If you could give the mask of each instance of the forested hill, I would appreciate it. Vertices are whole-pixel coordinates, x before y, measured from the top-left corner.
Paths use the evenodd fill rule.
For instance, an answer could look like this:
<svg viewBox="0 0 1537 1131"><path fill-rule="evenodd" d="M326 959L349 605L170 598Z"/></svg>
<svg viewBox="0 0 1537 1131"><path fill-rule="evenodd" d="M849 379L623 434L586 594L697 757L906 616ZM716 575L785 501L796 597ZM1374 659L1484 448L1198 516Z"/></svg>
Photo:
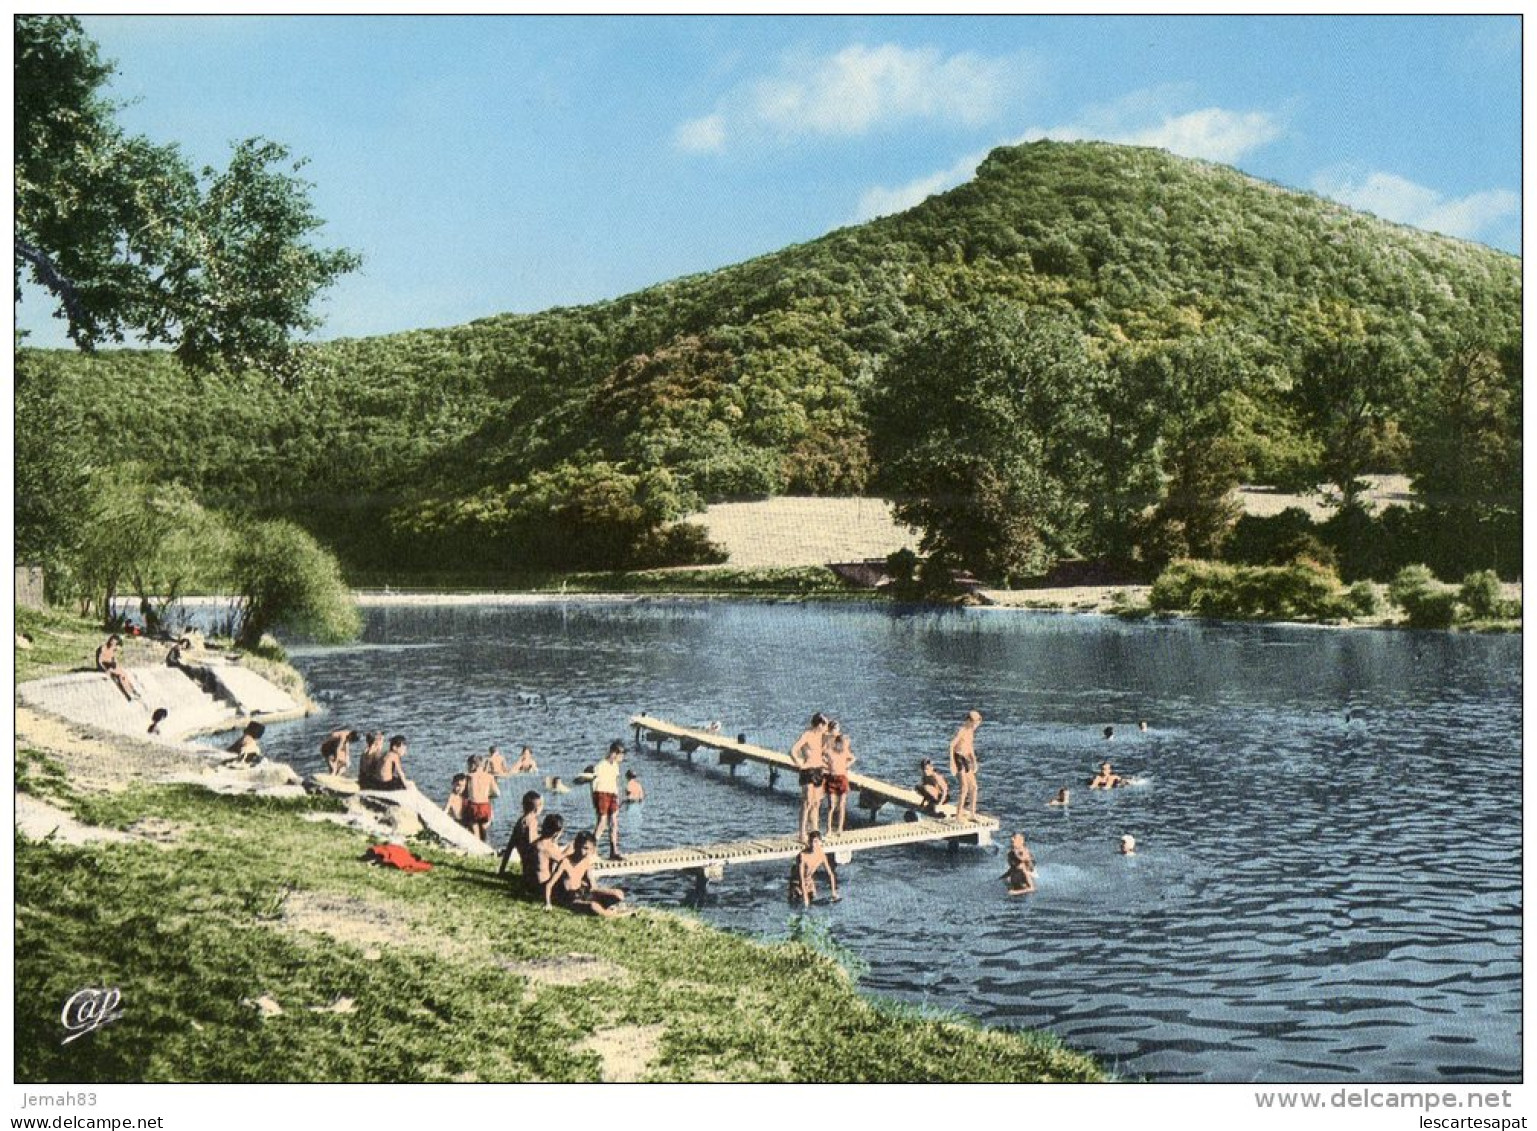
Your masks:
<svg viewBox="0 0 1537 1131"><path fill-rule="evenodd" d="M1145 381L1149 359L1165 358L1159 420L1198 411L1211 390L1177 377L1198 342L1221 342L1223 431L1246 478L1309 483L1331 478L1331 426L1322 359L1341 343L1388 343L1400 380L1368 390L1367 471L1403 468L1447 366L1471 348L1498 358L1519 389L1520 260L1490 249L1396 225L1214 165L1112 144L1041 142L994 151L971 182L909 210L719 271L674 280L610 302L315 347L307 380L293 393L251 375L189 375L163 354L21 352L18 413L83 414L80 444L187 484L209 505L292 515L356 564L380 555L425 564L608 564L679 553L656 536L656 526L711 499L780 493L850 493L871 489L870 405L894 354L960 310L1010 308L1029 324L1069 325L1102 382ZM1139 455L1154 495L1180 478L1168 462L1174 443L1156 422ZM1115 397L1094 402L1114 416Z"/></svg>

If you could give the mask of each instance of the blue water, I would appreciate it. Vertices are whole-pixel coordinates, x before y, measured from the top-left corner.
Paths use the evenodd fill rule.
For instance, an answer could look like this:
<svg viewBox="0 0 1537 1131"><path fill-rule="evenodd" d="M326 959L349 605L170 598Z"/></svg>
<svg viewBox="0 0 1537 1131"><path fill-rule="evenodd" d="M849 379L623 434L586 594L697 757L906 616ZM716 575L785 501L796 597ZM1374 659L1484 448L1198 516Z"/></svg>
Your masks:
<svg viewBox="0 0 1537 1131"><path fill-rule="evenodd" d="M909 784L923 755L941 762L956 721L973 705L987 716L978 734L981 808L1027 834L1039 864L1038 894L1008 898L998 849L919 846L860 855L840 873L845 900L810 913L869 966L861 984L879 994L971 1014L990 1024L1046 1028L1126 1076L1171 1081L1503 1081L1520 1079L1521 662L1519 637L1149 622L990 610L900 612L872 607L649 602L370 609L361 646L294 649L294 660L330 709L308 720L271 727L265 746L305 770L319 766L318 741L339 724L408 735L407 774L437 797L470 752L531 744L544 772L571 778L643 711L691 725L712 718L760 743L785 749L814 709L834 713L852 736L859 770ZM769 789L764 768L743 767L735 780L704 755L689 763L672 747L630 755L649 797L623 814L623 846L636 849L794 830L798 812L793 782ZM758 935L784 936L793 914L784 901L781 865L731 870L696 910L713 924ZM693 882L681 876L632 880L631 897L654 907L691 903ZM1143 784L1106 795L1082 787L1102 757ZM591 824L585 788L551 801L574 828ZM513 778L493 831L502 838L520 792L538 781ZM1061 785L1074 788L1066 811L1044 805ZM1117 854L1122 833L1137 837L1137 856Z"/></svg>

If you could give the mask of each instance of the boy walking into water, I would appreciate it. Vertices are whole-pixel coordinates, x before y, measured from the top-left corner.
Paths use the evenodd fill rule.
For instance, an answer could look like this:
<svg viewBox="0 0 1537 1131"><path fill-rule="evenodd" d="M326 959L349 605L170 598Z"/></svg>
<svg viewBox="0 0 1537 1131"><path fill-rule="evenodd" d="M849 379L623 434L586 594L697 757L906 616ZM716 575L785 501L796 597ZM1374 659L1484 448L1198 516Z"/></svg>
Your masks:
<svg viewBox="0 0 1537 1131"><path fill-rule="evenodd" d="M594 766L592 781L592 798L597 820L593 838L601 838L606 825L609 837L610 859L616 860L624 859L619 850L618 835L618 820L621 790L620 785L620 764L624 757L624 744L617 740L611 743L606 758Z"/></svg>
<svg viewBox="0 0 1537 1131"><path fill-rule="evenodd" d="M363 738L361 732L350 729L339 729L330 733L320 746L320 753L327 763L329 772L333 775L342 775L350 767L350 742Z"/></svg>
<svg viewBox="0 0 1537 1131"><path fill-rule="evenodd" d="M970 710L949 745L950 766L957 779L956 808L958 817L975 819L977 814L977 777L978 761L974 746L975 731L983 720L981 714L975 710Z"/></svg>
<svg viewBox="0 0 1537 1131"><path fill-rule="evenodd" d="M500 795L495 778L485 766L485 761L479 754L470 758L469 762L465 798L465 825L483 841L487 841L489 826L493 818L492 799Z"/></svg>

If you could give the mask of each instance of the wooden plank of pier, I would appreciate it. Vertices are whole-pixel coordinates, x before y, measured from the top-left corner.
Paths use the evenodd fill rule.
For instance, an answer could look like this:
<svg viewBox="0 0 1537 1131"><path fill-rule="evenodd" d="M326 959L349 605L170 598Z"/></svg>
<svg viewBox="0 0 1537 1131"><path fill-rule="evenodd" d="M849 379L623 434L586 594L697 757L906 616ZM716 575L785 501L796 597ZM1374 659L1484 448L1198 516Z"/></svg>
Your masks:
<svg viewBox="0 0 1537 1131"><path fill-rule="evenodd" d="M803 847L796 837L772 837L753 840L689 846L628 854L618 861L599 859L593 863L593 873L605 879L618 876L684 871L717 876L728 865L752 864L792 859ZM853 852L925 842L974 840L986 844L999 826L998 819L980 814L975 820L950 817L869 826L825 836L822 843L827 854L840 862Z"/></svg>
<svg viewBox="0 0 1537 1131"><path fill-rule="evenodd" d="M801 768L784 752L730 739L721 734L701 729L685 727L657 718L642 714L631 717L630 723L638 731L693 742L698 746L718 750L729 759L752 761L795 774ZM850 773L849 778L851 789L860 795L860 804L870 797L882 803L891 802L913 810L924 809L924 799L915 789L899 786L864 774ZM947 804L935 809L936 816L953 817L956 813L955 806ZM880 806L865 805L866 809Z"/></svg>

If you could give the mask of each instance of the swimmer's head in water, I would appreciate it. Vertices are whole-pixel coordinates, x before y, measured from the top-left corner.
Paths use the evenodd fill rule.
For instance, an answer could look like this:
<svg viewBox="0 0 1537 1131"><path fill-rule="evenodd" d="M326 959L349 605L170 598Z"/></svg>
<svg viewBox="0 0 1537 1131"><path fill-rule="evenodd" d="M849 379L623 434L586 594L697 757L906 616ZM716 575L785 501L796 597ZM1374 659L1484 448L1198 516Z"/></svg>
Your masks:
<svg viewBox="0 0 1537 1131"><path fill-rule="evenodd" d="M1134 836L1127 834L1120 837L1120 850L1122 854L1131 854L1135 851L1136 842Z"/></svg>
<svg viewBox="0 0 1537 1131"><path fill-rule="evenodd" d="M1103 737L1106 739L1112 739L1114 736L1114 726L1106 726L1103 730Z"/></svg>

